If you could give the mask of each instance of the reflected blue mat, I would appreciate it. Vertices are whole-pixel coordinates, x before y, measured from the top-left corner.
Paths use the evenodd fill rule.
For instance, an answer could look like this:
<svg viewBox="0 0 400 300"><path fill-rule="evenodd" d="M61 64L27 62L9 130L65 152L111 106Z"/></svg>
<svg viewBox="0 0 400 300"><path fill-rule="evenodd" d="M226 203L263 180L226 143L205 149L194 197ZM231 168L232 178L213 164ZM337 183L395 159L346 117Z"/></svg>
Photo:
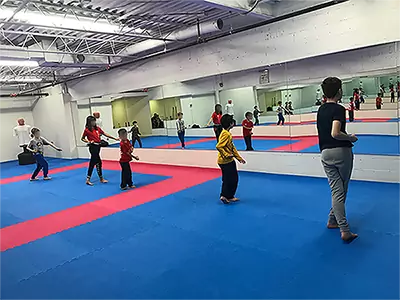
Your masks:
<svg viewBox="0 0 400 300"><path fill-rule="evenodd" d="M259 139L253 139L252 142L253 148L256 150L264 150L264 151L287 145L291 143L291 140L271 140L267 139L263 140ZM216 144L216 140L212 140L210 141L193 144L187 145L186 149L205 150L215 150ZM234 143L238 151L243 151L247 148L243 139L238 139L234 138Z"/></svg>
<svg viewBox="0 0 400 300"><path fill-rule="evenodd" d="M356 154L363 154L386 155L395 155L395 156L400 154L399 145L399 141L400 143L399 137L395 136L388 136L366 135L360 135L358 141L354 145L353 152ZM303 150L300 152L311 153L318 153L320 152L318 144L314 146L310 147Z"/></svg>
<svg viewBox="0 0 400 300"><path fill-rule="evenodd" d="M241 173L238 195L243 200L235 205L225 206L218 201L221 180L217 179L160 199L36 241L2 253L1 298L80 298L97 299L160 298L164 299L211 298L215 299L254 298L308 299L312 298L347 299L399 299L399 185L351 181L347 209L351 228L361 236L350 245L342 244L338 230L325 229L326 220L330 205L330 191L325 179L250 173Z"/></svg>

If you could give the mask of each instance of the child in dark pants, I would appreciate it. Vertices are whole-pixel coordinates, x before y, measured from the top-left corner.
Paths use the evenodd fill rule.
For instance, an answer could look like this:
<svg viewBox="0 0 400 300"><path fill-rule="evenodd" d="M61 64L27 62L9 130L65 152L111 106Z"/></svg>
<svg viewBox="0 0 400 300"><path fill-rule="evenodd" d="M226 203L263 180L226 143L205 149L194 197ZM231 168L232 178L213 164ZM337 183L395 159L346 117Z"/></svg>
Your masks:
<svg viewBox="0 0 400 300"><path fill-rule="evenodd" d="M126 190L128 188L135 188L132 179L132 174L130 166L130 162L132 159L139 160L139 157L133 155L133 147L128 139L128 133L126 129L122 128L118 132L119 137L121 141L120 142L120 152L121 154L120 159L121 171L122 169L121 176L121 184L120 186L122 190Z"/></svg>
<svg viewBox="0 0 400 300"><path fill-rule="evenodd" d="M234 159L238 160L240 163L245 164L245 160L240 156L233 143L232 136L229 130L234 127L235 121L231 115L225 114L221 119L221 125L223 129L219 138L216 148L218 151L218 164L221 169L222 173L222 188L221 192L220 199L224 204L228 204L231 202L235 202L239 200L235 195L237 189L238 183L238 173L235 160Z"/></svg>
<svg viewBox="0 0 400 300"><path fill-rule="evenodd" d="M178 118L176 121L177 131L178 137L181 143L182 149L185 149L185 127L183 117L183 113L179 112L178 114Z"/></svg>
<svg viewBox="0 0 400 300"><path fill-rule="evenodd" d="M246 147L246 151L254 151L253 147L252 146L252 136L253 132L252 132L254 125L252 121L253 118L253 114L250 112L246 112L245 117L245 118L242 122L243 132L243 136L245 141Z"/></svg>
<svg viewBox="0 0 400 300"><path fill-rule="evenodd" d="M282 107L282 103L280 100L278 103L277 113L278 119L277 125L282 125L283 127L285 120L285 119L283 115L284 111L285 111L287 110Z"/></svg>
<svg viewBox="0 0 400 300"><path fill-rule="evenodd" d="M26 149L31 152L32 152L36 160L37 166L30 179L32 182L37 180L37 176L42 169L43 171L43 180L48 180L52 179L48 176L48 163L43 155L44 145L49 145L53 148L58 151L62 151L62 149L57 147L53 143L48 141L43 137L41 137L40 130L37 128L31 128L31 135L32 139Z"/></svg>
<svg viewBox="0 0 400 300"><path fill-rule="evenodd" d="M136 141L138 141L139 147L142 148L141 134L138 126L137 121L133 121L131 131L130 129L129 133L132 133L132 146L135 147Z"/></svg>

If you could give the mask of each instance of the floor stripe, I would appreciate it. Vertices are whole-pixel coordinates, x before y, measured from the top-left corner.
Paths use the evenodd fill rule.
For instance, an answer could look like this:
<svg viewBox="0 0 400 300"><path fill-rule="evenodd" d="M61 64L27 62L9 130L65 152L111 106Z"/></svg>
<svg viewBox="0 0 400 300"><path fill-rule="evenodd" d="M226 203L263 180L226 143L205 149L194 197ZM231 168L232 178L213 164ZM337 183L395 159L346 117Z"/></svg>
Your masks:
<svg viewBox="0 0 400 300"><path fill-rule="evenodd" d="M294 152L298 152L310 147L314 146L318 144L318 137L314 136L310 137L303 137L295 143L286 145L269 150L272 151L283 151Z"/></svg>
<svg viewBox="0 0 400 300"><path fill-rule="evenodd" d="M217 170L211 169L165 166L157 166L141 164L136 164L134 168L136 172L152 174L173 176L171 178L140 188L109 197L64 210L3 228L0 230L1 242L1 252L5 251L53 234L81 225L157 199L219 177L221 173ZM104 169L120 169L118 162L104 162Z"/></svg>

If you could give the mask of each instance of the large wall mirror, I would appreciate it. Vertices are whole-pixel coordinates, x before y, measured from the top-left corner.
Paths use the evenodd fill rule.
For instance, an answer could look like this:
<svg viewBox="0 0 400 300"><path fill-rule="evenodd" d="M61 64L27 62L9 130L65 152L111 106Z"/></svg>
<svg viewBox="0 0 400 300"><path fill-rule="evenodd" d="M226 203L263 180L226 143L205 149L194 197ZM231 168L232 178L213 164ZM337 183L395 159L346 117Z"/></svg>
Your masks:
<svg viewBox="0 0 400 300"><path fill-rule="evenodd" d="M308 153L319 153L316 124L316 118L319 107L324 104L324 96L320 85L323 78L296 80L287 80L289 72L287 64L278 65L282 80L238 88L226 88L216 84L213 88L175 90L164 91L164 87L157 87L144 91L122 92L117 95L110 95L78 101L78 113L75 117L76 123L77 142L79 146L86 146L79 140L85 124L86 117L96 112L100 113L104 130L116 136L119 128L126 128L135 148L168 149L182 149L182 136L178 132L181 125L185 127L184 145L186 150L214 150L216 145L216 132L218 128L215 123L215 106L219 104L223 114L232 113L238 125L231 130L237 150L245 151L248 147L244 138L242 123L246 118L246 113L252 113L250 120L254 123L251 148L255 151L278 151ZM343 92L342 105L346 108L348 132L357 134L360 138L353 149L356 154L391 155L399 155L399 112L400 82L399 71L350 77L342 76ZM116 143L111 147L119 147Z"/></svg>

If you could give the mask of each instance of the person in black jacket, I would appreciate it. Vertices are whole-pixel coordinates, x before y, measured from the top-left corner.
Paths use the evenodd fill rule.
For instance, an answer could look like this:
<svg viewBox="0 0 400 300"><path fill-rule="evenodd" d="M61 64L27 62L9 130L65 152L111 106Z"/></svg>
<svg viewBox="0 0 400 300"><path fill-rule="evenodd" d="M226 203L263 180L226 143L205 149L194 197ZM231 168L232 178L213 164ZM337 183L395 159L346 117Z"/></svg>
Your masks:
<svg viewBox="0 0 400 300"><path fill-rule="evenodd" d="M137 124L137 121L133 121L133 125L129 133L132 133L132 146L135 147L136 140L137 142L138 140L139 147L142 148L142 144L141 137L140 139L141 134L139 130L139 128Z"/></svg>

